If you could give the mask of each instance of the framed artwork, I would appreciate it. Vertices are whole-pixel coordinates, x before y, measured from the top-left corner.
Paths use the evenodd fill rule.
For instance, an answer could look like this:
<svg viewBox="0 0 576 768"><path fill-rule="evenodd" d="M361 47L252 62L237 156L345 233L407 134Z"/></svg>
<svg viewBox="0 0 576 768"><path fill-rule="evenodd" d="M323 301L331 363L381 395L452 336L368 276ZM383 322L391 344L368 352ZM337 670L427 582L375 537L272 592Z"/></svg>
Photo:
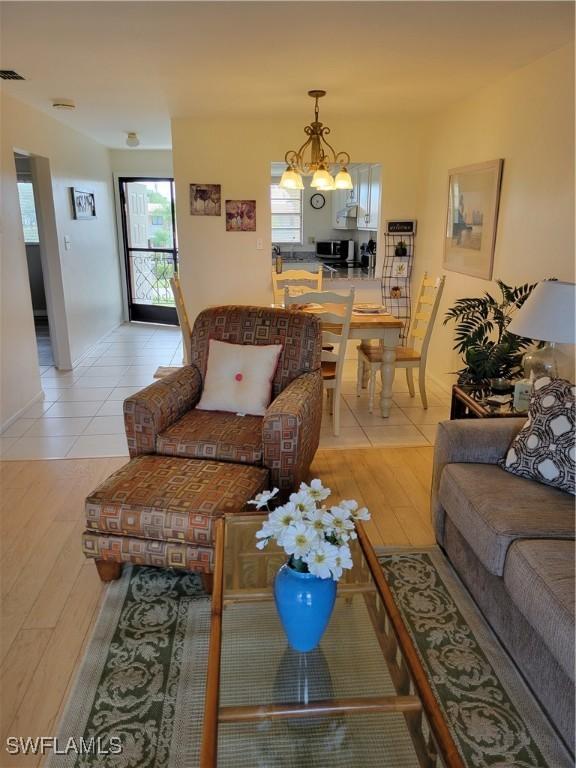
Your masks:
<svg viewBox="0 0 576 768"><path fill-rule="evenodd" d="M74 218L79 220L82 219L91 219L96 217L95 202L95 197L94 193L80 190L76 188L71 188L72 203Z"/></svg>
<svg viewBox="0 0 576 768"><path fill-rule="evenodd" d="M234 232L249 231L256 231L256 200L226 200L226 231Z"/></svg>
<svg viewBox="0 0 576 768"><path fill-rule="evenodd" d="M197 216L221 216L221 185L217 184L200 184L192 183L190 186L190 214Z"/></svg>
<svg viewBox="0 0 576 768"><path fill-rule="evenodd" d="M409 272L408 267L408 263L406 259L394 259L392 262L392 277L397 278L403 278L407 277Z"/></svg>
<svg viewBox="0 0 576 768"><path fill-rule="evenodd" d="M451 169L449 175L447 215L444 248L444 260L443 265L445 269L489 280L492 276L503 162L502 158L497 160Z"/></svg>

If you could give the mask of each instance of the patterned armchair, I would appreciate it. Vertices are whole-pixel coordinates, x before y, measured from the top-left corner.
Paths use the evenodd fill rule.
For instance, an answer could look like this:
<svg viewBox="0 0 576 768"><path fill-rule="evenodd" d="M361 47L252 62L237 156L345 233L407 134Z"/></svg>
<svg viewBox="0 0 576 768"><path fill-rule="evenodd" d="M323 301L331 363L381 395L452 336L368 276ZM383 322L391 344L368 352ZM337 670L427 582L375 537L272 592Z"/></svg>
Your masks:
<svg viewBox="0 0 576 768"><path fill-rule="evenodd" d="M283 491L293 490L307 475L319 442L322 406L321 335L319 320L311 314L256 306L223 306L205 310L197 317L191 336L190 364L156 382L127 399L124 404L124 417L130 455L155 454L231 462L266 467L270 474L270 487L277 486ZM273 383L272 402L264 416L241 416L228 412L195 410L195 406L200 400L207 363L209 338L231 343L268 345L278 343L283 345Z"/></svg>

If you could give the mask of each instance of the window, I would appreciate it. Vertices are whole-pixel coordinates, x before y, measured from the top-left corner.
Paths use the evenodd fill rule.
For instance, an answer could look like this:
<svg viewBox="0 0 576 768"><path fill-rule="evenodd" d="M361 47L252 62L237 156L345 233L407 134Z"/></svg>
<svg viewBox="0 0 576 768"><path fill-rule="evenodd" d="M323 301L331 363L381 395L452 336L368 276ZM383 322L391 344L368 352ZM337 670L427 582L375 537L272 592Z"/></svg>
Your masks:
<svg viewBox="0 0 576 768"><path fill-rule="evenodd" d="M17 182L24 238L25 244L39 244L39 239L37 221L34 199L33 186L31 182Z"/></svg>
<svg viewBox="0 0 576 768"><path fill-rule="evenodd" d="M164 217L161 215L152 215L151 218L151 224L155 226L160 226L164 224Z"/></svg>
<svg viewBox="0 0 576 768"><path fill-rule="evenodd" d="M270 190L271 198L271 242L280 244L285 243L302 244L302 195L301 190L293 190L281 188L278 184L271 184Z"/></svg>

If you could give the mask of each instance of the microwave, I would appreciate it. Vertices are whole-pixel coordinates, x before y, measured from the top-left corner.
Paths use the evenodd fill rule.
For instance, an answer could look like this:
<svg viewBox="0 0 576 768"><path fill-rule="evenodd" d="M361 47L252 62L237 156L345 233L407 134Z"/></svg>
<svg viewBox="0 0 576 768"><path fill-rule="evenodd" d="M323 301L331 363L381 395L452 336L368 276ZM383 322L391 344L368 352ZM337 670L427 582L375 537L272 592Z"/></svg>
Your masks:
<svg viewBox="0 0 576 768"><path fill-rule="evenodd" d="M355 240L331 240L329 241L317 241L316 246L316 254L318 258L326 260L343 261L354 262L354 252Z"/></svg>

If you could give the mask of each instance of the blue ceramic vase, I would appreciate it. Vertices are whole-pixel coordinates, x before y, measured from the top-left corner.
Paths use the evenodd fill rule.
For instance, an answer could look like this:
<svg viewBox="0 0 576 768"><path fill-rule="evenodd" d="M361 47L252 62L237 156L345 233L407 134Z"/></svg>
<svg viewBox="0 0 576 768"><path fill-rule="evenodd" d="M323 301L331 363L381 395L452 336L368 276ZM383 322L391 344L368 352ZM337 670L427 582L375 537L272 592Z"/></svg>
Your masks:
<svg viewBox="0 0 576 768"><path fill-rule="evenodd" d="M312 574L299 572L284 564L277 572L274 583L274 594L277 610L290 647L299 652L309 652L317 647L326 629L333 610L336 596L337 584L332 578L322 579Z"/></svg>

